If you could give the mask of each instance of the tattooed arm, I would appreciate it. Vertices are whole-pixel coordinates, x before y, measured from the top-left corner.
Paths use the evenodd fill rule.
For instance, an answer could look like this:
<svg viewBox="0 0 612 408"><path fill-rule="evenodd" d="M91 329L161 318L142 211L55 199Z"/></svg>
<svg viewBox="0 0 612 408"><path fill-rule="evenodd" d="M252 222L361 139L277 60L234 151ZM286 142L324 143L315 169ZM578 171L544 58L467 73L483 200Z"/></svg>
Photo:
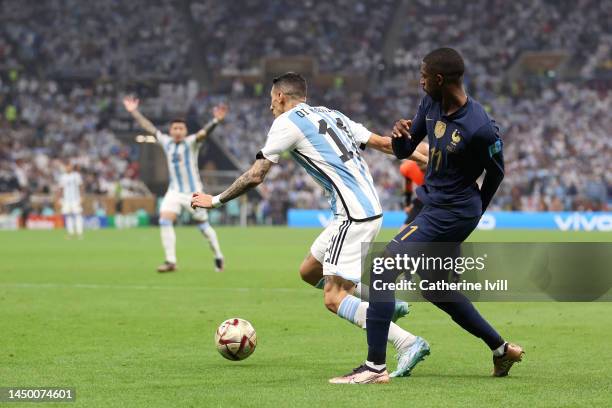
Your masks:
<svg viewBox="0 0 612 408"><path fill-rule="evenodd" d="M273 163L265 158L261 157L256 160L252 167L235 180L230 187L220 194L214 197L210 195L202 193L194 193L192 197L191 207L213 208L217 207L241 195L251 189L262 183L270 169Z"/></svg>

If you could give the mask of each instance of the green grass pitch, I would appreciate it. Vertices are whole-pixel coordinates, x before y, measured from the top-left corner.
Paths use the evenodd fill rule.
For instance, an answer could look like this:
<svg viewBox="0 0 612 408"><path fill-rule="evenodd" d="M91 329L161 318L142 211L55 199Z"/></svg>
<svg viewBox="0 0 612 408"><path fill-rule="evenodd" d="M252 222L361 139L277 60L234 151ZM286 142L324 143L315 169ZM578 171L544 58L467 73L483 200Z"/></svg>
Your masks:
<svg viewBox="0 0 612 408"><path fill-rule="evenodd" d="M296 271L318 230L273 228L217 228L227 260L226 273L214 273L211 253L196 228L177 228L177 243L180 272L160 276L153 270L163 258L157 228L89 231L84 241L66 241L62 231L0 232L0 253L3 261L0 270L0 386L64 386L77 388L77 402L52 406L87 407L235 407L403 406L407 407L492 406L541 407L612 406L612 374L612 303L480 303L477 308L509 339L526 347L525 361L514 367L509 378L490 378L491 354L484 344L461 330L444 314L428 303L417 303L400 325L428 339L433 353L415 369L412 377L393 380L388 386L328 386L327 378L350 370L365 358L365 333L327 312L322 304L322 292L302 284ZM214 330L223 319L238 316L250 320L257 330L259 344L253 356L243 362L230 362L218 355L213 343ZM612 241L612 233L476 232L471 239L487 241ZM384 230L379 240L389 239L394 231Z"/></svg>

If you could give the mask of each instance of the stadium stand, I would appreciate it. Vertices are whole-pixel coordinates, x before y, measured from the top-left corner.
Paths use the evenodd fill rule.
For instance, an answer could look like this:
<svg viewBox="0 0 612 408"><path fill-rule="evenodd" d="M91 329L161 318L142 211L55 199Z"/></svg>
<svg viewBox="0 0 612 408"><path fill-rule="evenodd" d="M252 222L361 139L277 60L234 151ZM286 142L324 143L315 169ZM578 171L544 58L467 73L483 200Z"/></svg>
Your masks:
<svg viewBox="0 0 612 408"><path fill-rule="evenodd" d="M161 124L176 112L204 119L214 103L226 100L232 111L215 138L242 168L249 165L262 145L272 120L268 108L266 77L262 69L262 57L308 55L317 60L318 74L357 75L370 79L365 86L353 88L341 82L311 87L311 103L335 107L377 132L387 133L396 119L412 115L418 103L418 69L423 54L442 44L458 48L466 56L468 92L481 101L502 126L505 144L506 178L490 209L519 210L598 210L607 208L612 187L611 143L607 133L612 129L610 84L612 68L608 23L612 17L611 4L592 0L573 1L521 0L514 2L475 0L466 4L450 1L374 1L304 2L298 7L287 2L220 2L204 0L181 2L185 7L176 8L170 0L120 2L107 0L97 2L10 0L0 3L0 192L52 193L60 160L71 159L81 167L89 194L115 195L118 184L127 195L149 194L139 171L140 147L123 137L114 119L124 117L119 98L146 82L144 107ZM272 172L268 181L260 190L263 200L257 210L281 220L285 208L326 207L322 191L288 159ZM396 160L365 151L385 209L400 209L402 183ZM194 81L193 54L203 52L209 78L226 76L231 79L232 87ZM564 63L546 70L540 52L560 52ZM536 51L536 70L520 71L522 58ZM478 22L466 17L485 7L489 12ZM188 29L196 24L196 35Z"/></svg>

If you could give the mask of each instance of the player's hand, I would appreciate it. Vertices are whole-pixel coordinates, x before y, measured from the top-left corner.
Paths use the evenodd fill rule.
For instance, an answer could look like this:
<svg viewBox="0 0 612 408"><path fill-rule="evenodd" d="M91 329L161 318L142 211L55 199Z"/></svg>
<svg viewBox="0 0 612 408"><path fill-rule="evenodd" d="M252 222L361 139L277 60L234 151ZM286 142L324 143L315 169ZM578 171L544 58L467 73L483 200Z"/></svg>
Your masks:
<svg viewBox="0 0 612 408"><path fill-rule="evenodd" d="M223 121L228 111L229 110L227 105L223 104L218 104L220 105L216 105L213 109L213 114L214 118L221 122L222 121Z"/></svg>
<svg viewBox="0 0 612 408"><path fill-rule="evenodd" d="M392 133L392 137L395 138L407 137L410 138L410 135L409 130L411 126L413 120L401 119L397 121L396 120Z"/></svg>
<svg viewBox="0 0 612 408"><path fill-rule="evenodd" d="M193 193L191 201L191 207L195 209L199 207L209 209L213 208L212 201L213 196L203 193Z"/></svg>
<svg viewBox="0 0 612 408"><path fill-rule="evenodd" d="M124 97L123 102L125 109L130 113L138 109L139 103L139 99L133 96L129 95Z"/></svg>

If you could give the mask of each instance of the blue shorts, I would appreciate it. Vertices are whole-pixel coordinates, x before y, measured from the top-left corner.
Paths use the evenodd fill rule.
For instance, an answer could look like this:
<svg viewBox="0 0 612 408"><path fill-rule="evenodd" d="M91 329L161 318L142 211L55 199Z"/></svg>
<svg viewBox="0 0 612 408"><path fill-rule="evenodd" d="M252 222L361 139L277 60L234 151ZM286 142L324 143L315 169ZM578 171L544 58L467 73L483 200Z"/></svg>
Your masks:
<svg viewBox="0 0 612 408"><path fill-rule="evenodd" d="M460 243L465 241L478 224L480 217L475 217L465 218L459 217L451 211L446 209L425 205L413 221L408 226L398 233L389 245L389 249L401 246L402 242L450 242Z"/></svg>
<svg viewBox="0 0 612 408"><path fill-rule="evenodd" d="M397 255L407 255L412 257L427 256L433 256L443 259L447 257L458 257L461 252L460 244L468 237L478 224L480 217L460 217L455 213L447 209L425 205L413 221L401 231L396 236L385 248L385 256L390 257ZM422 278L432 282L441 281L447 281L453 278L446 269L428 269L421 266L419 269L409 274L404 273L404 278L410 280L414 272ZM392 268L375 277L371 272L371 282L378 280L384 283L396 282L398 275L405 271ZM390 301L394 299L394 295L391 290L370 291L371 302L373 298L378 302ZM449 297L445 297L445 293L430 292L426 294L437 295L437 301L445 301L445 299L454 299L452 292Z"/></svg>

